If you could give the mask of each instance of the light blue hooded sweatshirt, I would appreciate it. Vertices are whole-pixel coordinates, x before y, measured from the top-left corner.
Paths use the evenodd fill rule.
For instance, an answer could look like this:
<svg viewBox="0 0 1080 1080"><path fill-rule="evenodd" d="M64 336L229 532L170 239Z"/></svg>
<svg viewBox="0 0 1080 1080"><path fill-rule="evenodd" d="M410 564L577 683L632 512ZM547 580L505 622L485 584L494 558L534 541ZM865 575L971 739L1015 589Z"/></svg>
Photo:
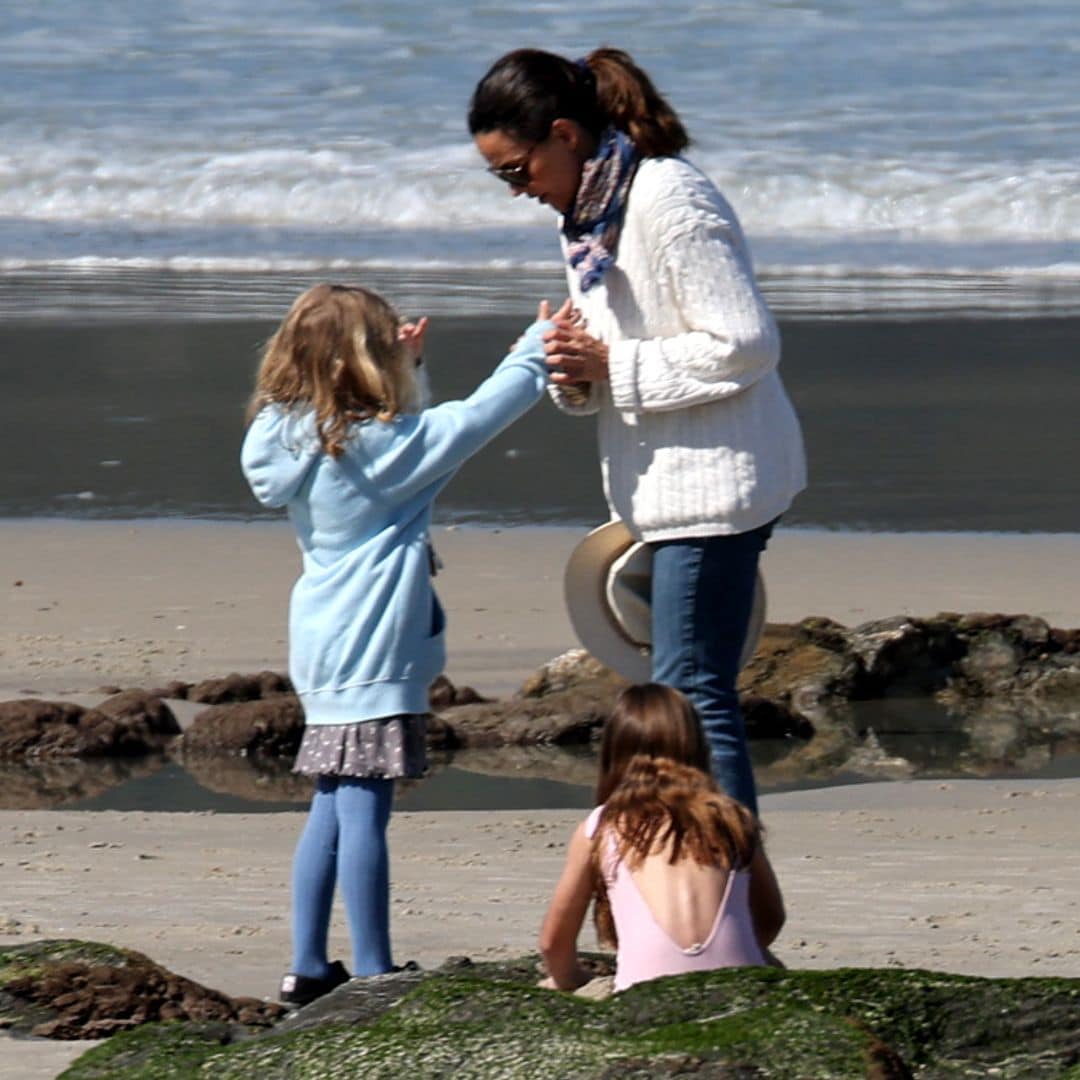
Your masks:
<svg viewBox="0 0 1080 1080"><path fill-rule="evenodd" d="M245 436L241 466L257 499L266 506L287 508L302 555L302 572L291 593L289 621L289 671L309 724L338 724L429 711L427 690L445 666L444 616L432 585L428 534L434 498L466 460L539 400L548 381L542 335L552 324L546 321L532 324L512 351L468 399L443 403L416 414L358 423L337 460L320 449L312 415L268 405L258 413Z"/></svg>

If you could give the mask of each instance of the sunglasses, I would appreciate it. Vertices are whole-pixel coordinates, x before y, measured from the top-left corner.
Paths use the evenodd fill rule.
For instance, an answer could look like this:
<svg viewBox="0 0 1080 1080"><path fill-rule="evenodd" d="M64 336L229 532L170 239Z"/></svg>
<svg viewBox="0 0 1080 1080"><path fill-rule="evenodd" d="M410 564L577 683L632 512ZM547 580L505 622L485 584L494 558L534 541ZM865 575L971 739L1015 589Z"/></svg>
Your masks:
<svg viewBox="0 0 1080 1080"><path fill-rule="evenodd" d="M511 186L523 188L527 186L530 181L530 165L533 154L543 140L533 144L528 150L523 160L515 164L509 164L497 166L489 166L487 170L493 176Z"/></svg>

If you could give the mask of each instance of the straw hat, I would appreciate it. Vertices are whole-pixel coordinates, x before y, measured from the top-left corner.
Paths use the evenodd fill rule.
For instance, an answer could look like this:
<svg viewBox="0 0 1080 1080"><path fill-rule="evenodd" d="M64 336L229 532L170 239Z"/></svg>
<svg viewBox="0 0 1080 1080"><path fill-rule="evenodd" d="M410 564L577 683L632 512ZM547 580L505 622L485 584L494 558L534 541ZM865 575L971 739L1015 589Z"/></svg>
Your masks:
<svg viewBox="0 0 1080 1080"><path fill-rule="evenodd" d="M641 683L651 681L651 550L646 543L635 541L622 521L614 520L588 533L571 554L564 577L565 602L572 626L585 649L598 660L632 682ZM766 601L764 580L758 571L752 610L739 666L746 664L755 651L764 625Z"/></svg>

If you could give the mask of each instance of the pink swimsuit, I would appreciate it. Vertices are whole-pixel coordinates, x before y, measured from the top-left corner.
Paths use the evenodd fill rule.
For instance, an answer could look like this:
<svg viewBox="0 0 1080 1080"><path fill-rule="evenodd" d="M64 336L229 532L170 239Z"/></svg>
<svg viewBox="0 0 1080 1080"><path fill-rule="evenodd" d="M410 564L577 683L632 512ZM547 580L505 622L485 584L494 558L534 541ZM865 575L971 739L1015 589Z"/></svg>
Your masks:
<svg viewBox="0 0 1080 1080"><path fill-rule="evenodd" d="M612 914L619 941L614 989L619 992L636 983L667 975L737 966L763 965L765 959L754 932L749 906L749 870L729 872L724 894L709 935L704 942L685 949L679 946L657 922L629 870L620 859L607 866L605 872ZM586 835L592 839L603 807L596 807L586 821Z"/></svg>

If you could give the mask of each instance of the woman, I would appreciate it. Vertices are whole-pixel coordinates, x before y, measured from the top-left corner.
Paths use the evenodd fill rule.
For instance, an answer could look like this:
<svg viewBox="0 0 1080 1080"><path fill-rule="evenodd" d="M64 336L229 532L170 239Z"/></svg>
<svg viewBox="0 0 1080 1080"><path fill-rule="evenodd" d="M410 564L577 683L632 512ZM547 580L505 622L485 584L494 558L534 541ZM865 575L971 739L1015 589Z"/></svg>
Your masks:
<svg viewBox="0 0 1080 1080"><path fill-rule="evenodd" d="M654 680L683 690L696 705L711 745L713 771L722 788L756 813L756 794L734 682L751 609L758 560L774 524L806 482L800 428L778 374L780 335L757 286L738 219L710 180L680 156L690 139L676 114L626 53L605 47L576 62L539 50L517 50L499 59L476 87L469 111L470 132L494 176L558 211L571 298L582 318L559 320L545 342L556 404L571 414L598 414L604 490L612 513L653 548L652 640Z"/></svg>

